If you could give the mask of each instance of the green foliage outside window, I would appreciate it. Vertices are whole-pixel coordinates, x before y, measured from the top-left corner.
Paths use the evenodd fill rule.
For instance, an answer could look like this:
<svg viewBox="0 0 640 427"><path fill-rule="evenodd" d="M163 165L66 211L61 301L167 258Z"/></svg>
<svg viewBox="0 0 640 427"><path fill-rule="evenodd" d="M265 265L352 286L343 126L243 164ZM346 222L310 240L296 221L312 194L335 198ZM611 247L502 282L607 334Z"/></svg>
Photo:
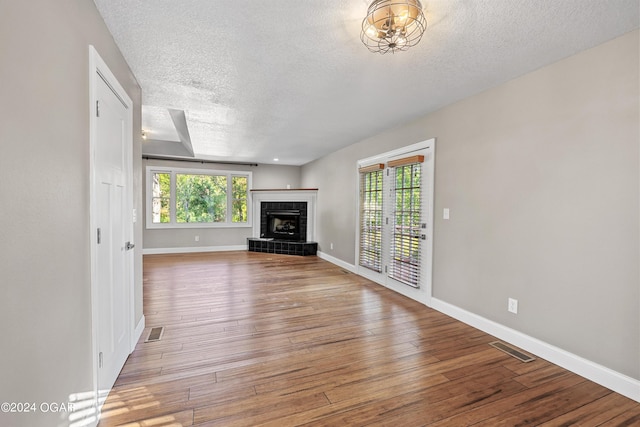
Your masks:
<svg viewBox="0 0 640 427"><path fill-rule="evenodd" d="M398 261L407 262L412 264L416 264L419 257L419 242L421 230L421 164L413 164L396 168L396 180L395 197L396 201L395 218L395 230L393 240L393 258Z"/></svg>
<svg viewBox="0 0 640 427"><path fill-rule="evenodd" d="M169 173L153 173L152 176L153 181L152 186L152 219L153 223L170 223L170 191L171 185Z"/></svg>
<svg viewBox="0 0 640 427"><path fill-rule="evenodd" d="M199 223L222 222L226 222L226 208L227 198L226 194L227 184L226 176L196 175L176 174L176 221L179 223Z"/></svg>
<svg viewBox="0 0 640 427"><path fill-rule="evenodd" d="M246 176L232 176L232 222L237 223L247 222L247 190L248 180Z"/></svg>
<svg viewBox="0 0 640 427"><path fill-rule="evenodd" d="M383 217L382 213L383 205L383 175L381 169L361 174L361 196L360 257L360 265L371 269L379 273L382 268L382 223Z"/></svg>

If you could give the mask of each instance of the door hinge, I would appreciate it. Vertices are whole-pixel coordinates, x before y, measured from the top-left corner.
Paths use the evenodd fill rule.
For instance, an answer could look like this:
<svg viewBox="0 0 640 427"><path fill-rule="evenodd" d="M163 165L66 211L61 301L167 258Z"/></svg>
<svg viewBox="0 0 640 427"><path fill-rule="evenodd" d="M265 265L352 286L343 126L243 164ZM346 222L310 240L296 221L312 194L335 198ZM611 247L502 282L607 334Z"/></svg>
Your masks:
<svg viewBox="0 0 640 427"><path fill-rule="evenodd" d="M99 100L96 100L96 117L100 117L99 104Z"/></svg>
<svg viewBox="0 0 640 427"><path fill-rule="evenodd" d="M100 352L99 355L99 368L102 368L103 366L103 352Z"/></svg>
<svg viewBox="0 0 640 427"><path fill-rule="evenodd" d="M101 228L97 228L97 244L101 244Z"/></svg>
<svg viewBox="0 0 640 427"><path fill-rule="evenodd" d="M389 219L387 216L385 219L385 225L388 225L389 223Z"/></svg>
<svg viewBox="0 0 640 427"><path fill-rule="evenodd" d="M388 271L388 266L385 266L384 270L386 274Z"/></svg>

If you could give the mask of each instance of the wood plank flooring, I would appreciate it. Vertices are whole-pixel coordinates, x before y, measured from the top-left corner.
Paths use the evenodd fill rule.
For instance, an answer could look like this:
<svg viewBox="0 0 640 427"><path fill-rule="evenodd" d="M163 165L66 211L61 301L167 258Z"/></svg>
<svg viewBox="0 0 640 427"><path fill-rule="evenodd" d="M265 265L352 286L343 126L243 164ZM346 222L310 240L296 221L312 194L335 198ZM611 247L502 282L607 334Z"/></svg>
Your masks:
<svg viewBox="0 0 640 427"><path fill-rule="evenodd" d="M248 252L144 256L144 307L147 329L123 369L104 406L100 427L123 425L134 426L366 426L623 426L640 425L640 404L541 359L525 364L488 345L495 338L315 257L299 257ZM143 343L151 327L166 327L160 342Z"/></svg>

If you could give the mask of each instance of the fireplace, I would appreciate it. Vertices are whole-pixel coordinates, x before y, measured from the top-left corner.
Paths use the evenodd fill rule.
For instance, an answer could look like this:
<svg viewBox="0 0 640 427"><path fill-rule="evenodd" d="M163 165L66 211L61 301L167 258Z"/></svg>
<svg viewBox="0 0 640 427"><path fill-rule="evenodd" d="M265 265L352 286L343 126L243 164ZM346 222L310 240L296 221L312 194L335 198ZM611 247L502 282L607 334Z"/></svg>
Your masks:
<svg viewBox="0 0 640 427"><path fill-rule="evenodd" d="M301 239L301 210L292 209L290 210L272 210L266 211L266 223L265 238L271 238L281 240L300 241L305 239Z"/></svg>
<svg viewBox="0 0 640 427"><path fill-rule="evenodd" d="M261 203L260 238L296 242L307 241L307 202L285 201L272 202L269 201Z"/></svg>
<svg viewBox="0 0 640 427"><path fill-rule="evenodd" d="M272 190L266 189L264 190L251 190L253 201L253 237L247 238L247 247L248 251L278 254L306 256L307 255L317 255L318 243L313 241L315 236L315 220L317 193L317 189L292 189Z"/></svg>

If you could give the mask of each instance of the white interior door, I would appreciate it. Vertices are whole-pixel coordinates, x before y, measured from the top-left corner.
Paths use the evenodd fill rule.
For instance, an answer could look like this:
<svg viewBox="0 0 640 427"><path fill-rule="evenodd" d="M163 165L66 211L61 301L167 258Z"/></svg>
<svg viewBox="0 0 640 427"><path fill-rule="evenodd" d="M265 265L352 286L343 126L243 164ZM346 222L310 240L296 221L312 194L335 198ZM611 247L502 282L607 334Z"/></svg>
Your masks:
<svg viewBox="0 0 640 427"><path fill-rule="evenodd" d="M96 306L97 335L98 367L97 384L100 398L104 398L113 385L130 352L131 318L131 276L132 254L130 241L132 234L131 201L129 183L129 165L130 159L128 109L121 99L104 80L99 73L96 80L96 112L94 174L95 225L96 229L94 277L97 297Z"/></svg>

